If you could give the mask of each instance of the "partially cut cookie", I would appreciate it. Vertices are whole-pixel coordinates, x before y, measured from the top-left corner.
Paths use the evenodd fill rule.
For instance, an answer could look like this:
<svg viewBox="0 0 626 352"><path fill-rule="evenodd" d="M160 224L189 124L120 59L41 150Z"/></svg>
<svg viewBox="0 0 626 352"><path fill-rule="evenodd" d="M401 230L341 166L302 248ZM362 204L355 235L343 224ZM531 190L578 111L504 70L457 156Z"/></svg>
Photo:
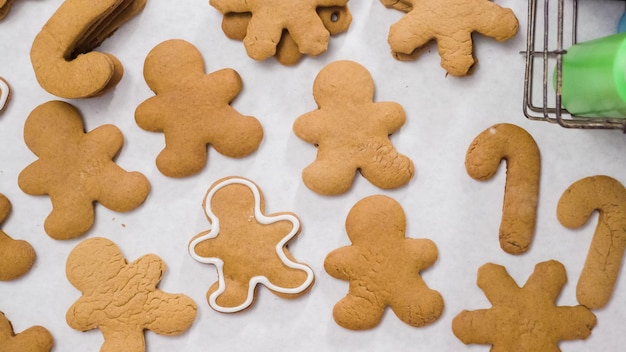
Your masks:
<svg viewBox="0 0 626 352"><path fill-rule="evenodd" d="M11 323L5 315L4 313L0 312L0 347L3 352L47 352L51 351L54 344L54 339L48 330L41 326L33 326L21 332L16 334Z"/></svg>
<svg viewBox="0 0 626 352"><path fill-rule="evenodd" d="M32 246L27 242L23 240L15 240L0 229L0 281L8 281L16 279L28 272L34 263L36 258L36 254ZM11 204L8 198L4 195L0 193L0 225L4 222L9 215L11 210Z"/></svg>

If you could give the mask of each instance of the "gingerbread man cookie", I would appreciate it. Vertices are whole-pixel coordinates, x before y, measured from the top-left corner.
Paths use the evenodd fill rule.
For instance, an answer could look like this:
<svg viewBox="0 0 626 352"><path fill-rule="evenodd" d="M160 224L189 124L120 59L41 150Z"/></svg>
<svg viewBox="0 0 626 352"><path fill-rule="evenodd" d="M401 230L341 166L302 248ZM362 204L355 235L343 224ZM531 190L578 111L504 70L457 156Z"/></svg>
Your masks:
<svg viewBox="0 0 626 352"><path fill-rule="evenodd" d="M555 303L567 278L564 266L558 262L553 260L537 264L533 273L521 289L509 275L503 266L489 263L482 266L478 272L478 285L492 304L492 308L470 311L463 311L453 319L452 328L455 335L465 344L492 344L492 351L513 351L520 352L559 351L558 342L564 340L586 339L597 322L595 315L584 306L565 307L556 305Z"/></svg>
<svg viewBox="0 0 626 352"><path fill-rule="evenodd" d="M248 308L254 302L256 286L263 285L279 296L285 298L295 298L307 292L314 280L314 274L309 266L295 261L286 244L301 232L300 222L294 214L285 212L266 215L264 198L257 185L249 180L238 177L228 177L220 180L213 184L206 195L203 205L207 218L211 224L211 229L197 235L190 241L189 248L190 255L199 262L215 265L218 271L218 281L211 286L207 294L208 303L213 309L225 313L234 313Z"/></svg>
<svg viewBox="0 0 626 352"><path fill-rule="evenodd" d="M332 251L325 259L324 266L327 273L338 279L349 281L349 290L347 295L334 306L333 313L334 319L341 326L349 329L360 330L373 328L379 323L387 305L404 322L417 328L432 323L440 317L444 307L443 299L438 292L429 288L421 277L420 272L433 265L439 254L434 243L428 239L413 239L405 237L406 219L402 207L394 199L381 195L375 195L363 199L354 205L346 219L346 232L352 244Z"/></svg>
<svg viewBox="0 0 626 352"><path fill-rule="evenodd" d="M287 31L294 41L302 54L316 56L326 51L330 34L316 11L317 7L346 6L348 0L300 0L295 2L279 0L210 0L210 4L223 14L232 13L251 13L251 17L247 28L247 32L243 42L249 56L256 60L264 60L276 54L277 46L284 31Z"/></svg>
<svg viewBox="0 0 626 352"><path fill-rule="evenodd" d="M36 258L35 251L29 243L23 240L14 240L0 229L0 281L8 281L16 279L20 277L30 270ZM9 215L11 210L11 204L8 198L4 195L0 193L0 225L4 222Z"/></svg>
<svg viewBox="0 0 626 352"><path fill-rule="evenodd" d="M144 202L150 190L150 183L144 175L138 172L127 172L117 165L113 160L123 146L123 136L119 129L112 125L103 125L85 134L81 115L78 110L67 102L52 101L43 104L34 109L26 120L24 130L24 139L27 146L39 158L19 173L18 185L25 193L33 195L49 195L53 209L45 221L44 230L54 239L69 239L82 235L90 229L94 221L94 202L98 202L113 211L124 212L134 209Z"/></svg>
<svg viewBox="0 0 626 352"><path fill-rule="evenodd" d="M4 313L0 312L0 349L4 352L47 352L51 351L54 344L54 339L48 330L41 326L33 326L16 335L10 321L6 317Z"/></svg>
<svg viewBox="0 0 626 352"><path fill-rule="evenodd" d="M388 41L395 58L403 60L410 60L415 58L420 54L420 50L431 41L436 41L441 61L441 66L452 76L466 76L474 64L472 33L476 32L489 37L502 41L512 38L518 32L518 21L512 10L503 8L488 0L380 0L386 6L398 9L407 13L398 22L392 25L389 32Z"/></svg>
<svg viewBox="0 0 626 352"><path fill-rule="evenodd" d="M303 170L302 177L305 185L315 192L324 195L335 195L345 193L351 187L357 171L373 184L384 189L396 188L407 184L414 175L414 165L408 157L398 153L388 137L401 128L405 121L405 114L402 106L394 102L374 102L374 82L367 69L354 61L335 61L322 69L314 81L313 93L318 109L298 117L293 126L294 133L303 140L318 147L316 160Z"/></svg>
<svg viewBox="0 0 626 352"><path fill-rule="evenodd" d="M324 25L331 35L339 34L348 30L352 20L351 14L347 6L340 7L338 6L330 7L318 7L316 10ZM248 25L252 16L250 12L240 13L231 12L223 14L222 29L228 38L236 40L244 40L247 34ZM295 65L303 55L300 51L297 44L291 36L288 31L283 31L281 38L276 48L275 58L283 65Z"/></svg>
<svg viewBox="0 0 626 352"><path fill-rule="evenodd" d="M122 63L112 54L92 51L121 26L144 9L147 0L100 0L95 2L90 0L64 0L60 6L35 37L30 52L31 61L38 83L49 93L65 98L86 98L100 95L112 88L121 80L123 73Z"/></svg>
<svg viewBox="0 0 626 352"><path fill-rule="evenodd" d="M197 307L192 299L182 294L172 294L161 291L157 287L166 269L165 263L157 256L153 254L145 255L129 264L115 243L103 238L92 238L79 243L69 254L66 264L66 275L71 284L82 292L82 296L68 309L66 316L67 324L74 329L84 331L99 328L105 340L100 351L120 352L125 351L140 352L145 350L144 330L150 330L160 335L173 336L182 334L193 324L197 313Z"/></svg>
<svg viewBox="0 0 626 352"><path fill-rule="evenodd" d="M205 73L203 59L199 51L191 44L182 40L169 40L158 45L148 54L144 66L144 76L148 85L156 95L150 98L137 107L135 117L137 124L145 130L164 133L166 146L157 157L156 162L158 168L164 175L172 177L185 177L198 173L206 164L208 143L221 154L235 158L240 158L249 155L257 149L263 137L263 128L256 118L240 114L230 104L242 89L242 81L237 72L231 69L223 69L209 74Z"/></svg>

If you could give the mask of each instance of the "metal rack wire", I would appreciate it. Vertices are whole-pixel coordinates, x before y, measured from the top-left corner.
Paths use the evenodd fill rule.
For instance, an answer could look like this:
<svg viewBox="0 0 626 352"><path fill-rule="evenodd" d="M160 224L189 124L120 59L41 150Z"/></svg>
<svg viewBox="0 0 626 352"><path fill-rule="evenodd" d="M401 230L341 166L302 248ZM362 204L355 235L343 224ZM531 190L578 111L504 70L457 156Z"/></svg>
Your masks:
<svg viewBox="0 0 626 352"><path fill-rule="evenodd" d="M523 108L524 114L528 119L555 123L567 128L602 129L620 129L626 134L626 119L616 118L596 118L580 117L569 113L561 104L562 74L562 57L566 52L565 48L577 43L578 17L578 0L568 0L567 8L564 0L554 0L556 4L546 0L528 0L527 46L525 51L526 63L524 86ZM571 34L571 39L565 42L566 26ZM552 85L552 68L554 71L554 89Z"/></svg>

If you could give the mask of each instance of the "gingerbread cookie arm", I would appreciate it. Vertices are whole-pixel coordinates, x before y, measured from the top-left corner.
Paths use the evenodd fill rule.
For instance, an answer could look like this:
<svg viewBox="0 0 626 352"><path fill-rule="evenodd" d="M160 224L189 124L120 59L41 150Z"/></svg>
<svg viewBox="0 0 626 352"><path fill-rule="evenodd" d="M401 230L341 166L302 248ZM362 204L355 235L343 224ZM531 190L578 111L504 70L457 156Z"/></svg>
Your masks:
<svg viewBox="0 0 626 352"><path fill-rule="evenodd" d="M529 247L535 232L541 167L540 154L538 147L531 135L520 127L510 124L497 124L480 133L474 140L467 150L465 164L468 174L474 179L483 181L492 178L498 169L501 161L505 159L507 168L501 221L499 233L500 245L505 252L512 254L520 254L525 252Z"/></svg>
<svg viewBox="0 0 626 352"><path fill-rule="evenodd" d="M23 240L15 240L8 236L4 231L0 230L0 281L8 281L16 279L20 277L30 270L36 258L36 254L32 246L27 242ZM11 204L8 198L4 195L0 193L0 225L4 222L9 215L11 210Z"/></svg>
<svg viewBox="0 0 626 352"><path fill-rule="evenodd" d="M490 1L485 1L480 3L482 10L474 12L476 26L475 31L481 34L492 38L499 42L509 39L515 36L518 31L519 24L517 18L512 10L507 8L503 8Z"/></svg>
<svg viewBox="0 0 626 352"><path fill-rule="evenodd" d="M33 326L17 334L14 331L11 323L1 311L0 313L0 344L3 352L47 352L51 351L54 344L54 339L48 330L41 326Z"/></svg>
<svg viewBox="0 0 626 352"><path fill-rule="evenodd" d="M557 217L561 224L568 228L574 229L583 226L596 210L599 214L598 220L585 263L577 284L577 298L580 303L592 309L598 309L605 306L612 295L621 268L626 246L626 189L619 181L607 176L592 176L580 180L571 185L562 195L557 206Z"/></svg>

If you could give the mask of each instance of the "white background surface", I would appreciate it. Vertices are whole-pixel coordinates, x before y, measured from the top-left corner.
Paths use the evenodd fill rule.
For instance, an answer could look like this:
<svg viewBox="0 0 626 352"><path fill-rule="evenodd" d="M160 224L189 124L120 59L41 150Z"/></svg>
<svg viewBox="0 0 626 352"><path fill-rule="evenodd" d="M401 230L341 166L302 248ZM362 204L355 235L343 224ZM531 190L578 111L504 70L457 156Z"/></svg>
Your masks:
<svg viewBox="0 0 626 352"><path fill-rule="evenodd" d="M98 351L103 339L98 330L82 333L71 329L65 322L65 312L81 294L65 279L65 259L73 247L86 238L101 236L114 240L130 262L147 253L157 253L169 267L159 287L165 291L186 293L198 303L198 316L191 329L179 337L164 337L146 331L148 351L315 351L487 351L489 346L464 346L451 332L451 321L461 310L486 308L490 305L475 283L477 269L488 261L504 265L521 286L539 262L555 258L566 266L569 281L559 299L559 305L576 305L575 286L595 225L595 218L580 231L567 230L555 219L556 204L562 192L573 182L589 175L606 174L626 183L626 137L619 131L567 130L551 124L526 120L522 113L524 57L527 6L525 1L499 0L495 3L513 9L520 21L519 35L503 44L475 35L475 52L480 62L473 75L465 78L446 77L434 45L416 61L400 62L392 58L387 41L388 28L403 15L374 0L350 1L353 22L348 32L332 38L327 54L314 58L307 57L294 67L283 67L273 59L258 63L247 57L242 42L228 40L220 30L221 15L204 0L171 1L149 0L145 10L106 41L98 50L118 56L125 68L125 76L114 90L98 98L69 101L82 111L87 130L112 122L124 132L125 144L116 162L123 168L142 172L151 180L152 190L144 205L129 213L115 213L98 204L96 225L83 237L66 241L53 240L43 231L43 222L51 207L48 197L27 196L17 186L18 173L35 159L22 140L23 122L37 105L57 98L45 92L36 82L28 54L34 37L60 4L61 0L18 0L0 26L0 76L6 77L14 92L8 107L0 116L0 189L13 203L13 212L1 228L12 237L30 241L39 258L29 273L14 282L0 282L0 308L13 323L16 333L36 324L46 326L55 338L55 351ZM203 53L208 73L229 66L241 74L245 87L232 106L243 114L258 117L266 132L259 150L245 159L229 159L210 149L207 167L198 175L182 179L169 179L158 172L153 160L164 145L163 134L144 131L134 122L134 109L152 94L142 78L144 56L157 44L171 38L186 39ZM308 294L296 300L282 300L261 287L256 302L249 310L228 316L212 310L205 301L205 292L216 279L214 267L196 262L187 254L187 242L196 234L209 228L201 207L202 197L213 182L228 175L240 175L255 181L266 195L267 212L292 211L300 217L304 230L289 247L297 260L307 263L315 270L316 284ZM327 252L349 243L344 230L345 215L357 201L372 194L386 194L400 202L407 215L407 237L430 237L439 247L439 260L422 274L427 284L441 293L447 306L439 320L424 328L409 327L388 310L378 328L360 332L348 331L333 323L332 306L347 293L348 283L330 277L322 268ZM318 196L304 186L299 173L315 159L316 148L298 139L291 130L295 118L316 108L311 92L313 80L323 66L338 59L354 59L370 70L376 85L376 101L396 101L406 109L407 123L391 138L398 151L409 156L416 165L416 175L409 185L389 192L376 188L359 175L349 193L335 197ZM512 122L530 131L542 151L542 172L537 231L532 248L522 256L512 256L500 250L497 238L505 175L503 167L493 180L483 183L472 180L464 171L465 150L476 135L488 127L498 122ZM623 325L626 314L626 280L621 276L608 306L595 312L599 321L589 340L560 343L563 351L619 351L626 343ZM596 2L591 19L581 25L599 35L613 34L624 2Z"/></svg>

